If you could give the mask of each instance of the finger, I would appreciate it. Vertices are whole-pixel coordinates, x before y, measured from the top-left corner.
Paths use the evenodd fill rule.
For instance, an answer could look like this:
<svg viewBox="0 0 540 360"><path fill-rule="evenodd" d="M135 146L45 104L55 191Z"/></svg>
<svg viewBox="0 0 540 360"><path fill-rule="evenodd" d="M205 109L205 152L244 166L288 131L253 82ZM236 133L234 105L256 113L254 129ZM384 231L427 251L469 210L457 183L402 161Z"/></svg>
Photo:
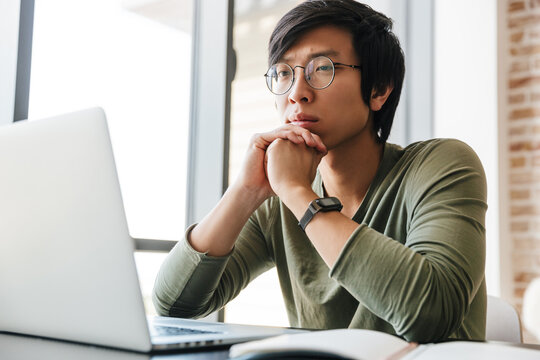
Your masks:
<svg viewBox="0 0 540 360"><path fill-rule="evenodd" d="M312 134L313 137L316 144L315 147L319 152L323 154L323 156L326 155L326 154L328 151L325 144L323 142L321 138L316 134Z"/></svg>
<svg viewBox="0 0 540 360"><path fill-rule="evenodd" d="M301 135L294 131L289 131L279 134L283 136L284 137L279 137L285 140L288 140L296 144L300 144L305 142L303 137Z"/></svg>
<svg viewBox="0 0 540 360"><path fill-rule="evenodd" d="M289 128L281 127L272 131L264 133L255 134L252 140L253 143L264 150L273 142L277 139L289 140L297 144L299 141L297 134Z"/></svg>
<svg viewBox="0 0 540 360"><path fill-rule="evenodd" d="M315 148L320 152L324 154L328 153L327 152L327 149L321 139L318 135L313 133L306 129L296 126L294 126L294 130L298 132L302 137L307 146Z"/></svg>
<svg viewBox="0 0 540 360"><path fill-rule="evenodd" d="M295 125L287 125L282 129L287 135L287 139L297 144L303 143L309 147L316 148L317 146L317 142L310 131L307 130Z"/></svg>
<svg viewBox="0 0 540 360"><path fill-rule="evenodd" d="M309 147L316 148L319 152L326 153L327 151L319 136L305 129L295 125L286 124L270 132L255 134L252 138L252 142L259 148L264 150L276 139L280 139L288 140L296 144L304 143Z"/></svg>
<svg viewBox="0 0 540 360"><path fill-rule="evenodd" d="M250 143L254 146L263 150L267 150L266 149L271 142L271 141L268 140L268 136L266 134L262 133L255 133L251 138Z"/></svg>
<svg viewBox="0 0 540 360"><path fill-rule="evenodd" d="M316 147L316 142L314 138L312 133L308 131L304 131L300 133L305 142L307 146L312 147Z"/></svg>
<svg viewBox="0 0 540 360"><path fill-rule="evenodd" d="M285 126L280 127L275 129L269 132L255 134L252 139L252 142L256 143L259 146L265 149L275 140L281 138L281 139L296 140L293 135L294 133L289 127Z"/></svg>
<svg viewBox="0 0 540 360"><path fill-rule="evenodd" d="M316 149L319 152L325 155L327 153L327 149L326 147L319 136L315 134L308 132L306 134L302 134L305 140L307 145L311 147Z"/></svg>

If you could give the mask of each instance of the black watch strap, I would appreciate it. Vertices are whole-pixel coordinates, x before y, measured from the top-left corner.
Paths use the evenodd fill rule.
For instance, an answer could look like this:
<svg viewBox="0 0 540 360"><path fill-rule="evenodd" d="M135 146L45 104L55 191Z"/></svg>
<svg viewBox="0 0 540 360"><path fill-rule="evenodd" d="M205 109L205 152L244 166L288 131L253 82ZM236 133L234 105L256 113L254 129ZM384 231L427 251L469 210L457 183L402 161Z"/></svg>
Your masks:
<svg viewBox="0 0 540 360"><path fill-rule="evenodd" d="M343 206L338 198L332 197L328 197L326 198L319 198L314 200L309 204L308 208L298 224L304 231L308 224L318 212L341 211Z"/></svg>

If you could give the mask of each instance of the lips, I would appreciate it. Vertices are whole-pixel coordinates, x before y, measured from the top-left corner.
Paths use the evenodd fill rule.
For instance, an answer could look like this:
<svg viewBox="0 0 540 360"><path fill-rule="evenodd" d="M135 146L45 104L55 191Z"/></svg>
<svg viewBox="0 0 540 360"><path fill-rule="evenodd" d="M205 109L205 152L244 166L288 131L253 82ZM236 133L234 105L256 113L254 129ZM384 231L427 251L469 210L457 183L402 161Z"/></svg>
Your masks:
<svg viewBox="0 0 540 360"><path fill-rule="evenodd" d="M296 114L293 114L295 115L287 120L294 125L296 125L306 123L311 123L316 122L319 120L315 117L304 113L300 113Z"/></svg>

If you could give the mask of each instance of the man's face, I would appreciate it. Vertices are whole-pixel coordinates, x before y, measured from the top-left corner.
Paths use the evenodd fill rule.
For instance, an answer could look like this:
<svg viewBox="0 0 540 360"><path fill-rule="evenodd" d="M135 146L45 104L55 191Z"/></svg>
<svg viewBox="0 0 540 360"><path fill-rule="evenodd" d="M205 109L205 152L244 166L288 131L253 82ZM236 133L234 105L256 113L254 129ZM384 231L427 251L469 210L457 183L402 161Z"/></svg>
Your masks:
<svg viewBox="0 0 540 360"><path fill-rule="evenodd" d="M360 70L342 66L336 66L334 80L327 88L319 90L313 89L306 81L301 68L295 68L295 81L291 89L285 94L276 96L276 105L281 120L285 123L290 123L303 127L320 136L329 150L333 149L352 141L360 141L364 138L371 137L371 121L368 121L369 115L369 107L362 101L361 86L361 75ZM359 60L355 53L352 42L352 36L349 32L333 26L323 26L308 32L304 35L285 53L280 62L286 63L293 67L298 65L304 66L313 58L321 54L327 56L335 63L340 63L352 65L359 65Z"/></svg>

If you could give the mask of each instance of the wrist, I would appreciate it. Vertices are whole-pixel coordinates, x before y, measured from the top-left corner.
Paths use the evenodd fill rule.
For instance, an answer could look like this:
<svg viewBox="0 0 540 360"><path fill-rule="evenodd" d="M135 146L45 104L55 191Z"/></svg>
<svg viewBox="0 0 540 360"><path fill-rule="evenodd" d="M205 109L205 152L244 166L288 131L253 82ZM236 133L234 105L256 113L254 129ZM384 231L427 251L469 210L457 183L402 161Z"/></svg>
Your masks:
<svg viewBox="0 0 540 360"><path fill-rule="evenodd" d="M319 197L311 188L299 187L291 188L286 192L284 192L280 198L285 205L290 209L298 220L303 216L306 210L311 202Z"/></svg>
<svg viewBox="0 0 540 360"><path fill-rule="evenodd" d="M251 214L253 212L269 197L266 191L256 188L234 184L228 188L224 196L232 197L246 210Z"/></svg>
<svg viewBox="0 0 540 360"><path fill-rule="evenodd" d="M311 202L307 210L299 222L298 224L305 232L307 226L316 215L321 212L340 211L342 210L343 206L338 198L332 197L318 198Z"/></svg>

